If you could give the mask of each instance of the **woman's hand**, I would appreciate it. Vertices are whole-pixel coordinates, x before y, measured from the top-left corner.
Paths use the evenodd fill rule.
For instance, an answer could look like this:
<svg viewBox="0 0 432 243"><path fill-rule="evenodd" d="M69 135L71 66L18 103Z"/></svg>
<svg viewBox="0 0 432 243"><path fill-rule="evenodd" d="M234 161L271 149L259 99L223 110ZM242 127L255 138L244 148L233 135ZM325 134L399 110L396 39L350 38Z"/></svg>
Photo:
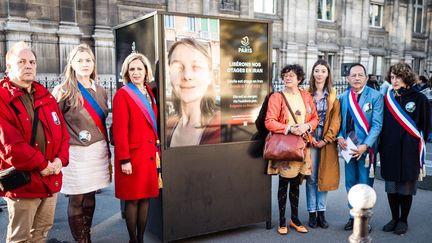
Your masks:
<svg viewBox="0 0 432 243"><path fill-rule="evenodd" d="M319 140L321 141L318 141L316 145L314 145L315 147L320 148L324 147L327 143L323 140Z"/></svg>
<svg viewBox="0 0 432 243"><path fill-rule="evenodd" d="M295 125L291 127L290 132L295 135L301 136L302 135L308 131L310 127L308 124L297 124L299 125Z"/></svg>
<svg viewBox="0 0 432 243"><path fill-rule="evenodd" d="M132 166L130 162L129 163L123 164L121 166L122 172L128 175L132 174Z"/></svg>

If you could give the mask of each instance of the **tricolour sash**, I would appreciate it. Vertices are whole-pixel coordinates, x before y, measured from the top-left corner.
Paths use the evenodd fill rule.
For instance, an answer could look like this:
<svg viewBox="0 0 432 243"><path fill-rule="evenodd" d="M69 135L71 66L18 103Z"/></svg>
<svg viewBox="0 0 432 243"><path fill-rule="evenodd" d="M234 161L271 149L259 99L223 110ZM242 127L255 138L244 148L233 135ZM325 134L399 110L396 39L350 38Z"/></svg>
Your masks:
<svg viewBox="0 0 432 243"><path fill-rule="evenodd" d="M369 136L370 126L365 116L358 103L357 98L356 98L353 90L350 90L349 94L348 95L348 109L355 124L361 128L360 130L365 134ZM369 152L369 157L366 157L365 162L365 167L368 167L370 161L370 171L369 176L370 178L374 178L374 166L375 160L374 155L374 151L372 147L370 147Z"/></svg>
<svg viewBox="0 0 432 243"><path fill-rule="evenodd" d="M98 128L104 136L107 141L108 141L108 139L105 121L106 119L105 114L102 109L93 97L84 87L80 82L76 82L78 83L78 87L83 97L83 102L84 100L83 106L89 114L95 123Z"/></svg>
<svg viewBox="0 0 432 243"><path fill-rule="evenodd" d="M139 108L144 116L147 120L152 126L154 134L157 139L156 144L156 164L158 172L158 180L159 188L162 188L163 186L161 174L160 159L160 143L158 135L158 129L157 124L156 115L155 111L150 103L141 91L131 82L130 82L123 88L136 104ZM151 97L153 101L153 104L156 104L156 101L152 95ZM146 84L144 88L148 88Z"/></svg>
<svg viewBox="0 0 432 243"><path fill-rule="evenodd" d="M390 87L387 92L385 96L385 103L387 107L393 116L400 125L412 136L419 140L419 160L420 169L419 180L422 180L426 175L425 165L424 161L424 157L426 153L426 149L425 142L423 137L423 133L417 127L415 123L411 118L401 107L397 102L392 94L393 87Z"/></svg>

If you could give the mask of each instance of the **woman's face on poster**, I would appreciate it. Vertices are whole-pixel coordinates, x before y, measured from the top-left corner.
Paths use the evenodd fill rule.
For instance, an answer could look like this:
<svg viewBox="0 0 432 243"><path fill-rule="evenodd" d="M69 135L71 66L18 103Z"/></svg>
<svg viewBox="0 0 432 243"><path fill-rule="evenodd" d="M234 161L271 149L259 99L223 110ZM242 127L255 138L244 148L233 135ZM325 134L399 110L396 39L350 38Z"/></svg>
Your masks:
<svg viewBox="0 0 432 243"><path fill-rule="evenodd" d="M193 47L181 44L181 45L176 46L171 55L169 66L169 75L173 90L182 103L190 103L200 101L204 96L211 82L211 71L209 67L208 58Z"/></svg>

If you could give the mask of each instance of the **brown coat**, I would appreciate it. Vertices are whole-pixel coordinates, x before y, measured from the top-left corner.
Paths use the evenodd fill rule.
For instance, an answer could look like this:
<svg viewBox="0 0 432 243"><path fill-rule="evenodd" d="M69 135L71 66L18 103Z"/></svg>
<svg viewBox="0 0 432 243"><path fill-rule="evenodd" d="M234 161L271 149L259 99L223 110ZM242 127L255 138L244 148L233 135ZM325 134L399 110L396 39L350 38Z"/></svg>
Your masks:
<svg viewBox="0 0 432 243"><path fill-rule="evenodd" d="M318 176L318 191L329 191L338 189L340 176L339 163L337 144L336 139L339 132L341 122L340 103L336 96L336 91L332 89L327 99L328 107L326 114L326 119L324 123L323 138L330 143L321 148L320 159L319 163Z"/></svg>

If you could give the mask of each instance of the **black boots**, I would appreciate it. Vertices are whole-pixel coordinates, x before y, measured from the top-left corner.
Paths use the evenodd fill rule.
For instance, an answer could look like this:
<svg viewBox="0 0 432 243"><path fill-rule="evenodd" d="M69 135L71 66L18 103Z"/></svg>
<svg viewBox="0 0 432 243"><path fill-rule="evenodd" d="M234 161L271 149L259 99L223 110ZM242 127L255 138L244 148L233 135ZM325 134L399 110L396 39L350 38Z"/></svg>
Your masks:
<svg viewBox="0 0 432 243"><path fill-rule="evenodd" d="M320 227L325 229L329 227L329 225L326 220L324 215L325 211L318 211L318 215L317 222L318 226L320 226Z"/></svg>
<svg viewBox="0 0 432 243"><path fill-rule="evenodd" d="M69 216L68 219L69 224L72 235L76 242L81 243L88 243L88 241L84 224L84 219L83 215L76 215L72 216Z"/></svg>
<svg viewBox="0 0 432 243"><path fill-rule="evenodd" d="M87 240L88 243L91 243L91 238L90 234L92 222L93 216L94 208L84 208L83 211L83 218L84 230Z"/></svg>
<svg viewBox="0 0 432 243"><path fill-rule="evenodd" d="M309 212L309 221L308 225L312 228L316 228L317 226L317 213L315 212Z"/></svg>

